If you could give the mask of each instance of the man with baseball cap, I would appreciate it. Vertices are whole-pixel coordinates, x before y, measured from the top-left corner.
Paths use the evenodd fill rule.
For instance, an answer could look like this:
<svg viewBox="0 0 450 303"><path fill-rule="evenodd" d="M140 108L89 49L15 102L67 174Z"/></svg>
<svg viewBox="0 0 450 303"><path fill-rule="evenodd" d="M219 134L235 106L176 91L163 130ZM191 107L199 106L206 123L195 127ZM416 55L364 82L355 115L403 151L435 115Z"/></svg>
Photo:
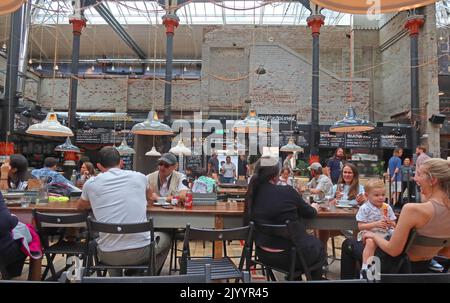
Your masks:
<svg viewBox="0 0 450 303"><path fill-rule="evenodd" d="M157 200L161 197L166 197L167 202L170 202L173 196L178 195L181 202L183 202L186 194L189 189L187 186L187 180L184 174L175 171L178 162L176 156L172 153L164 153L158 160L159 169L151 174L147 175L147 180L150 190L148 196L148 200Z"/></svg>
<svg viewBox="0 0 450 303"><path fill-rule="evenodd" d="M331 195L332 187L333 185L331 179L327 176L323 174L323 169L321 164L317 162L313 162L308 168L310 170L312 178L310 182L307 185L311 194L315 196L315 200L320 199L324 199L326 195Z"/></svg>

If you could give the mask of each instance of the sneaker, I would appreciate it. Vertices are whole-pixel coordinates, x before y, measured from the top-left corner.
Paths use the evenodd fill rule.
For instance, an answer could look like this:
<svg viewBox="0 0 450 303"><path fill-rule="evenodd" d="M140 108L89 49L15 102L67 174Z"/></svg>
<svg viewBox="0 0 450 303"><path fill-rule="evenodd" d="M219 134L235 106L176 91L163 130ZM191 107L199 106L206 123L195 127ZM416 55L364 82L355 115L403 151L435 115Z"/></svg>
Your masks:
<svg viewBox="0 0 450 303"><path fill-rule="evenodd" d="M444 267L436 261L433 259L432 259L429 266L429 270L436 272L443 272Z"/></svg>
<svg viewBox="0 0 450 303"><path fill-rule="evenodd" d="M360 272L360 279L368 280L367 275L367 269L362 269Z"/></svg>

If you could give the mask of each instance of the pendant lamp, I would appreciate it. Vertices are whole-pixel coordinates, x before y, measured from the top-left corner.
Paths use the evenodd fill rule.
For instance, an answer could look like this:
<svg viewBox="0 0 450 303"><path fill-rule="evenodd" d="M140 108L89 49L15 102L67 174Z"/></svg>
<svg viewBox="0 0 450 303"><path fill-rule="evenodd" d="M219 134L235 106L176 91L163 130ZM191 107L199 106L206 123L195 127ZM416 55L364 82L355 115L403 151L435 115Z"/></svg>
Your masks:
<svg viewBox="0 0 450 303"><path fill-rule="evenodd" d="M173 133L172 129L167 125L158 121L158 118L157 113L152 110L153 111L150 111L146 120L133 126L131 131L133 134L148 135L172 135Z"/></svg>
<svg viewBox="0 0 450 303"><path fill-rule="evenodd" d="M71 152L80 153L80 149L76 146L71 143L70 137L67 137L66 141L63 144L56 146L55 151L64 152Z"/></svg>
<svg viewBox="0 0 450 303"><path fill-rule="evenodd" d="M285 152L302 152L304 151L303 148L295 144L293 137L289 138L288 143L280 148L280 151Z"/></svg>
<svg viewBox="0 0 450 303"><path fill-rule="evenodd" d="M153 146L151 150L144 154L147 156L161 156L161 153L160 153L156 150L154 146Z"/></svg>
<svg viewBox="0 0 450 303"><path fill-rule="evenodd" d="M14 12L19 9L19 7L26 1L24 0L2 0L0 3L0 15L5 15Z"/></svg>
<svg viewBox="0 0 450 303"><path fill-rule="evenodd" d="M51 110L47 115L44 121L32 125L27 128L26 133L29 134L34 135L49 136L53 136L68 137L74 135L71 129L65 126L61 125L57 119L57 115Z"/></svg>
<svg viewBox="0 0 450 303"><path fill-rule="evenodd" d="M129 147L125 139L123 139L120 145L121 146L116 147L116 148L121 156L123 156L135 154L135 150L133 148Z"/></svg>
<svg viewBox="0 0 450 303"><path fill-rule="evenodd" d="M256 133L260 132L267 133L265 132L270 132L273 130L267 125L267 121L258 118L256 110L252 109L250 109L248 114L246 118L243 120L237 121L234 125L234 131L237 133Z"/></svg>
<svg viewBox="0 0 450 303"><path fill-rule="evenodd" d="M437 2L436 0L380 0L376 1L358 0L311 0L311 2L330 10L352 14L379 14L384 13L397 12L420 7ZM378 7L374 6L379 3Z"/></svg>
<svg viewBox="0 0 450 303"><path fill-rule="evenodd" d="M185 146L182 140L179 140L176 146L170 149L169 152L179 156L189 156L192 154L190 149Z"/></svg>
<svg viewBox="0 0 450 303"><path fill-rule="evenodd" d="M371 122L358 118L356 115L355 109L350 105L346 114L345 118L341 120L336 122L331 128L330 126L330 132L345 133L350 133L363 132L372 131L375 127Z"/></svg>

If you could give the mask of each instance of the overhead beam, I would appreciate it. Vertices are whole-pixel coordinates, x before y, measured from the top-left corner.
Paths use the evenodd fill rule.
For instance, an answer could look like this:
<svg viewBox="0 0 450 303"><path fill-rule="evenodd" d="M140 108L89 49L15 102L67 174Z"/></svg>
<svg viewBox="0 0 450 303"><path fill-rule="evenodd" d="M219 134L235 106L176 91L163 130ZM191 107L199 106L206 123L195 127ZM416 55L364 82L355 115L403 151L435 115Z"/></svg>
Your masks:
<svg viewBox="0 0 450 303"><path fill-rule="evenodd" d="M97 11L119 36L125 43L128 46L135 52L140 59L144 59L147 57L143 50L139 46L126 31L113 15L109 9L102 3L100 3L96 0L85 0L84 5L87 6L96 4L94 7L96 11Z"/></svg>

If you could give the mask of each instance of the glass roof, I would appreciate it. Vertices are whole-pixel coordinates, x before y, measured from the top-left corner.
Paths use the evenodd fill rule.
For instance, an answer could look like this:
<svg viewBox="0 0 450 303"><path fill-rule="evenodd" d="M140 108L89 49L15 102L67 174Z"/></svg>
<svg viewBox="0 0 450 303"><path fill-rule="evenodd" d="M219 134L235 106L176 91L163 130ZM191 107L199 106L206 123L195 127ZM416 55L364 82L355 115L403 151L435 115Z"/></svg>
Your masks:
<svg viewBox="0 0 450 303"><path fill-rule="evenodd" d="M198 1L194 0L180 6L177 11L177 15L180 19L180 24L214 24L218 25L229 24L285 25L306 25L306 19L310 13L301 3L293 1L255 1L251 0L241 1L224 1L204 0ZM132 24L161 24L166 11L155 1L130 1L104 0L103 2L109 9L118 21L123 25ZM58 23L67 24L69 17L73 12L71 1L33 0L34 11L33 16L33 23L53 24ZM350 15L327 10L323 10L322 14L326 16L326 25L350 25ZM93 6L84 11L89 24L106 24L106 22L99 14Z"/></svg>

